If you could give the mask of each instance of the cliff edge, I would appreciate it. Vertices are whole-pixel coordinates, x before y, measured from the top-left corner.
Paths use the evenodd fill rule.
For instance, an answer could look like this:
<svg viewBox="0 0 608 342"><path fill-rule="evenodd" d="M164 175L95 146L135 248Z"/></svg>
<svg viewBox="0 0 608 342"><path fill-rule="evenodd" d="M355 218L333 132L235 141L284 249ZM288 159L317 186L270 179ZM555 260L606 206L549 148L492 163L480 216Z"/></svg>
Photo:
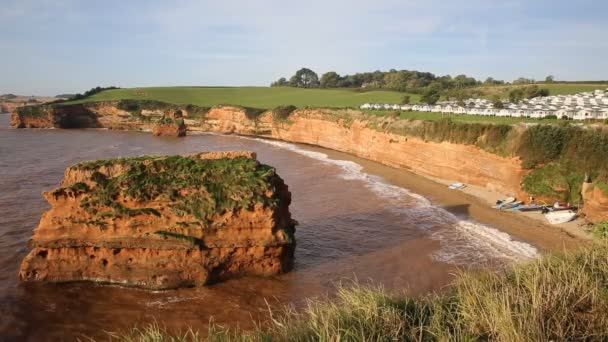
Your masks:
<svg viewBox="0 0 608 342"><path fill-rule="evenodd" d="M271 275L291 270L295 247L295 222L291 218L289 207L291 196L287 186L272 167L258 163L253 152L217 152L186 156L148 156L79 163L67 169L60 187L44 194L52 208L44 214L30 242L31 251L23 260L19 275L22 281L47 281L51 282L88 281L110 283L154 289L165 289L186 286L199 286L241 275Z"/></svg>

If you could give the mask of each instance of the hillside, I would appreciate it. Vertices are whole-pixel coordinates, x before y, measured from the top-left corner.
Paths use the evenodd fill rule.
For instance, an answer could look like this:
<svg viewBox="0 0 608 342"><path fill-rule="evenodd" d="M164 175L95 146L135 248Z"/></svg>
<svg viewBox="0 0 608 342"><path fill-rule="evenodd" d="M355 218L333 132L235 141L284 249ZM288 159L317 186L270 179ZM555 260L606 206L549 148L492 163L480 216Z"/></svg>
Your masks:
<svg viewBox="0 0 608 342"><path fill-rule="evenodd" d="M105 91L85 99L72 102L77 103L127 99L156 100L176 104L191 104L206 107L224 104L237 105L256 108L269 109L282 105L294 105L298 107L358 107L365 102L400 103L404 95L410 95L412 101L418 101L419 95L382 90L366 91L351 89L311 89L279 87L154 87L152 88L141 88L119 89Z"/></svg>
<svg viewBox="0 0 608 342"><path fill-rule="evenodd" d="M364 91L360 89L313 89L282 87L151 87L149 88L134 88L107 90L85 99L71 102L78 103L127 99L150 100L156 100L176 104L191 104L206 107L218 105L237 105L256 108L269 109L284 105L293 105L299 107L348 107L355 108L364 103L387 103L396 104L401 103L404 96L409 95L412 103L418 103L421 95L404 93L387 90L376 90ZM593 84L555 83L553 84L539 84L539 86L549 88L551 95L570 94L608 88L608 84ZM521 87L526 85L511 85L507 86L485 86L471 89L485 97L495 94L506 97L509 91L515 87Z"/></svg>
<svg viewBox="0 0 608 342"><path fill-rule="evenodd" d="M604 89L608 88L608 84L582 83L538 83L539 87L548 89L551 95L568 95L592 91L598 89ZM509 93L512 89L524 87L529 85L524 84L520 85L509 85L487 86L482 86L469 89L471 92L480 96L488 98L494 95L498 95L503 98L507 98Z"/></svg>

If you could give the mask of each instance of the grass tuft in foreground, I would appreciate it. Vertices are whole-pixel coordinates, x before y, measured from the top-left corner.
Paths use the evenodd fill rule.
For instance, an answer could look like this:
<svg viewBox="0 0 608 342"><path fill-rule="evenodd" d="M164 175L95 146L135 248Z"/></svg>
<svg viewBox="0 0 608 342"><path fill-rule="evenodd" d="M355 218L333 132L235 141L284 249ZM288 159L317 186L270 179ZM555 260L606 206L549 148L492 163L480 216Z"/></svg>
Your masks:
<svg viewBox="0 0 608 342"><path fill-rule="evenodd" d="M434 295L419 299L389 295L380 288L363 287L356 284L349 287L340 287L334 300L310 300L302 311L287 309L278 316L272 314L269 323L252 331L230 330L211 323L206 338L191 330L182 335L172 335L158 325L152 325L142 329L134 329L122 335L113 335L113 340L120 341L366 341L523 341L608 340L608 248L604 244L598 247L564 255L550 255L501 273L460 274L454 284L442 295Z"/></svg>

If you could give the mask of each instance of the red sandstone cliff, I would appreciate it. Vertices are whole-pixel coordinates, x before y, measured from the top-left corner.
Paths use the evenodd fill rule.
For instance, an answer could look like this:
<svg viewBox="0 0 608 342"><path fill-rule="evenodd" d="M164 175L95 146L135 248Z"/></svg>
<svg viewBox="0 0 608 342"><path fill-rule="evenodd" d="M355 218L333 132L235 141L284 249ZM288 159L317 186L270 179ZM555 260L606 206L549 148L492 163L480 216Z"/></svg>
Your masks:
<svg viewBox="0 0 608 342"><path fill-rule="evenodd" d="M208 153L187 157L144 157L85 163L73 166L66 170L64 178L59 188L44 194L52 208L43 215L30 243L32 250L21 263L20 278L25 281L91 281L159 289L202 285L240 275L270 275L287 271L291 268L295 243L293 236L294 224L288 209L291 197L287 187L272 168L259 164L252 152L225 152L221 153Z"/></svg>
<svg viewBox="0 0 608 342"><path fill-rule="evenodd" d="M266 112L256 120L249 120L244 110L236 107L220 107L209 110L202 125L202 130L220 133L234 133L244 135L256 135L291 142L311 144L347 153L394 167L406 169L422 175L459 181L480 186L503 193L525 196L520 188L520 183L525 172L522 168L518 159L498 156L471 145L427 142L417 138L388 133L380 129L370 127L371 123L353 111L352 116L334 116L321 110L298 110L289 115L289 122L275 121L271 112Z"/></svg>
<svg viewBox="0 0 608 342"><path fill-rule="evenodd" d="M159 121L166 117L171 118L181 117L182 113L188 114L184 109L179 111L178 116L174 111L165 109L145 110L138 109L131 111L119 108L118 102L100 102L96 103L30 106L15 108L11 111L11 125L16 128L104 128L122 130L135 130L152 131ZM160 130L171 135L185 134L185 126L180 125L174 134L167 126Z"/></svg>
<svg viewBox="0 0 608 342"><path fill-rule="evenodd" d="M152 131L153 136L166 136L181 137L186 136L187 127L183 119L180 118L176 119L165 119L158 123L153 126Z"/></svg>
<svg viewBox="0 0 608 342"><path fill-rule="evenodd" d="M291 142L311 144L348 153L394 167L406 169L422 175L457 181L480 186L504 194L514 195L520 198L529 197L521 188L521 182L526 173L522 168L519 158L501 156L484 150L475 146L455 143L426 141L412 136L390 133L404 125L414 129L418 122L364 116L361 112L353 110L306 109L296 110L286 118L277 118L270 110L253 119L248 115L246 109L234 106L213 107L201 117L201 121L185 117L189 123L188 129L212 132L259 136ZM181 135L180 130L173 127L154 126L152 118L173 117L172 113L188 114L185 108L168 114L161 110L143 111L138 115L117 108L116 103L109 102L85 105L100 127L154 131L157 135ZM54 120L60 123L50 127L61 127L63 121L70 123L70 120L60 119L67 110L62 109L59 113L40 120L44 123ZM24 122L32 127L39 127L40 123L34 118ZM591 201L589 208L603 209ZM17 124L23 125L23 121L16 120ZM593 214L588 214L589 218L598 216ZM597 209L588 209L588 213Z"/></svg>
<svg viewBox="0 0 608 342"><path fill-rule="evenodd" d="M584 203L583 213L584 213L589 221L596 222L604 221L608 220L608 195L600 188L591 183L584 183L582 188L582 192Z"/></svg>

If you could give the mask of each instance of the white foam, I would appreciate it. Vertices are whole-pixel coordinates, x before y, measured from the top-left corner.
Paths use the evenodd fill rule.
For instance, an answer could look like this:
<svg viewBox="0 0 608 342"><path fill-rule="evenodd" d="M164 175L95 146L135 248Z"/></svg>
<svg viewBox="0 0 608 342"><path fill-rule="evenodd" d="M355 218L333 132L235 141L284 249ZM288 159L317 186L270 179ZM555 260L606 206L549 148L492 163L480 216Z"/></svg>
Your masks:
<svg viewBox="0 0 608 342"><path fill-rule="evenodd" d="M255 140L280 148L292 151L327 164L339 166L343 171L340 177L346 180L362 181L372 191L378 196L392 202L388 209L405 220L415 217L417 222L428 222L420 227L434 230L431 237L440 241L441 245L440 251L433 256L436 260L458 264L487 263L497 258L507 261L516 261L533 258L538 255L536 248L526 243L514 240L509 235L494 228L469 220L463 220L445 209L435 206L425 197L400 187L388 183L380 177L365 173L362 166L352 161L330 159L327 154L303 149L294 144L279 141L260 139Z"/></svg>

